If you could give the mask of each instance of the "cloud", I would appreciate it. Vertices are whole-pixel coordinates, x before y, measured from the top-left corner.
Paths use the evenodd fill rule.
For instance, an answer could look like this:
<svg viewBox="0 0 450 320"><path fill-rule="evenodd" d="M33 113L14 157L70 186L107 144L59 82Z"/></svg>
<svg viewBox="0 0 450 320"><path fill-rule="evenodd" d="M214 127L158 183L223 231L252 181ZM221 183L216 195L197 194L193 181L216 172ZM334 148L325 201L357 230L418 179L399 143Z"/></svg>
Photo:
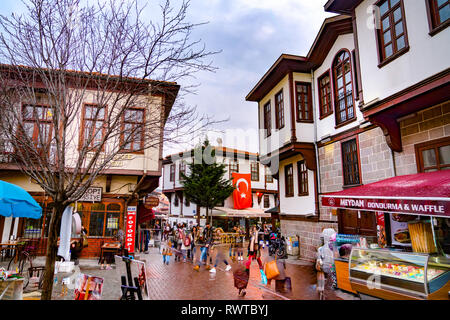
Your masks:
<svg viewBox="0 0 450 320"><path fill-rule="evenodd" d="M191 2L189 18L196 22L210 21L205 25L200 27L193 35L202 39L210 50L223 50L220 54L214 57L214 63L220 69L214 73L202 73L197 75L197 81L201 83L197 94L186 98L187 102L198 106L199 111L213 115L218 119L229 118L231 120L218 129L249 132L258 130L257 103L245 101L245 97L253 87L281 54L286 53L301 55L307 54L323 21L329 14L324 12L323 7L325 1L296 0L298 1L279 0L275 2L271 0L213 0L211 1L195 1ZM254 152L258 152L257 141L249 145L228 139L224 139L224 144L228 142L235 144L229 147L242 148Z"/></svg>

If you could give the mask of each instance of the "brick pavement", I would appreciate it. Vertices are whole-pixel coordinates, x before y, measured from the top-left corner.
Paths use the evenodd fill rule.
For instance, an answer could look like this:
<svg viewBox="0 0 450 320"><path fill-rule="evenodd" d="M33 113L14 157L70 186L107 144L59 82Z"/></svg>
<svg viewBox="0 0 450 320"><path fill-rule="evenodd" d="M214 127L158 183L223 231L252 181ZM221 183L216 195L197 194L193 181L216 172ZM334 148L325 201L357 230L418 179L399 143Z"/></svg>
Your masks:
<svg viewBox="0 0 450 320"><path fill-rule="evenodd" d="M169 265L164 265L158 248L150 248L149 254L139 253L139 259L146 261L147 274L150 291L150 299L155 300L291 300L315 300L319 298L315 288L316 276L312 264L297 261L286 260L286 274L292 278L292 293L275 293L275 284L273 280L270 287L260 284L260 274L257 262L253 260L250 271L250 280L245 297L239 297L235 288L232 271L246 261L233 263L228 259L234 269L226 272L224 263L218 266L216 273L210 273L203 266L199 272L194 270L192 263L175 262L173 255ZM76 277L76 273L80 272L95 276L104 277L102 300L117 300L120 296L120 276L117 270L100 270L98 260L88 259L80 259L80 264L75 269L75 274L56 274L57 282L54 286L53 300L73 300L73 289L69 288L67 296L60 297L62 277ZM358 299L354 296L337 290L328 289L325 293L325 300ZM44 265L43 257L38 257L35 265ZM267 249L263 251L262 262L267 253Z"/></svg>

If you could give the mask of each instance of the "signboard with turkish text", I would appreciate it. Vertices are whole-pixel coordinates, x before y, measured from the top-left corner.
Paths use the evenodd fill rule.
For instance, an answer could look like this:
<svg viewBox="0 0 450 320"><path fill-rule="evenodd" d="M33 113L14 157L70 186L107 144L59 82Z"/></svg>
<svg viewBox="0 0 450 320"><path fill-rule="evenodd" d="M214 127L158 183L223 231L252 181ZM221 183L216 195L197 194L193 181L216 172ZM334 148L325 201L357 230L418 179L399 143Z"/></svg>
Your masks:
<svg viewBox="0 0 450 320"><path fill-rule="evenodd" d="M233 181L233 185L237 188L233 191L234 209L244 209L252 207L252 203L251 180L251 174L241 174L232 172Z"/></svg>
<svg viewBox="0 0 450 320"><path fill-rule="evenodd" d="M428 199L424 199L392 198L350 198L335 196L322 196L322 205L326 207L371 211L418 215L449 217L450 215L450 201Z"/></svg>
<svg viewBox="0 0 450 320"><path fill-rule="evenodd" d="M83 195L78 201L81 202L101 202L102 200L102 187L89 187Z"/></svg>
<svg viewBox="0 0 450 320"><path fill-rule="evenodd" d="M150 196L148 198L147 196L144 202L144 206L148 209L150 209L158 206L159 204L159 199L158 197Z"/></svg>
<svg viewBox="0 0 450 320"><path fill-rule="evenodd" d="M134 253L135 247L135 240L136 220L136 216L137 210L136 206L128 206L127 209L126 230L125 243L125 247L128 251L128 253Z"/></svg>

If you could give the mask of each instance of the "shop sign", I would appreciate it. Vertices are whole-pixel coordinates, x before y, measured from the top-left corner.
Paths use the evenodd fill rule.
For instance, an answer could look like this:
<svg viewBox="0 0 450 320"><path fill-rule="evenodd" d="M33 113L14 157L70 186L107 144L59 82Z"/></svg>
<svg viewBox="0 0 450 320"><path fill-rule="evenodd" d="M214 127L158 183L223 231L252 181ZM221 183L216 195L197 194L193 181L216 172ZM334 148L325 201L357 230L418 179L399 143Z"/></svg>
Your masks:
<svg viewBox="0 0 450 320"><path fill-rule="evenodd" d="M136 206L129 206L127 209L126 229L125 246L125 247L128 251L128 253L134 253L135 245L135 240L136 218L136 214L137 210Z"/></svg>
<svg viewBox="0 0 450 320"><path fill-rule="evenodd" d="M101 202L102 200L102 187L89 187L83 195L78 201L81 202Z"/></svg>
<svg viewBox="0 0 450 320"><path fill-rule="evenodd" d="M450 201L439 200L417 199L380 198L354 198L334 197L324 196L322 199L322 206L329 207L369 211L385 212L420 215L426 215L446 217L450 217Z"/></svg>
<svg viewBox="0 0 450 320"><path fill-rule="evenodd" d="M146 197L144 204L144 206L148 209L150 209L158 206L159 204L159 199L158 197L154 197L150 196L151 197Z"/></svg>
<svg viewBox="0 0 450 320"><path fill-rule="evenodd" d="M377 231L378 245L382 248L384 248L386 245L386 240L385 221L385 216L384 218L385 213L381 212L377 212L376 214L377 226Z"/></svg>

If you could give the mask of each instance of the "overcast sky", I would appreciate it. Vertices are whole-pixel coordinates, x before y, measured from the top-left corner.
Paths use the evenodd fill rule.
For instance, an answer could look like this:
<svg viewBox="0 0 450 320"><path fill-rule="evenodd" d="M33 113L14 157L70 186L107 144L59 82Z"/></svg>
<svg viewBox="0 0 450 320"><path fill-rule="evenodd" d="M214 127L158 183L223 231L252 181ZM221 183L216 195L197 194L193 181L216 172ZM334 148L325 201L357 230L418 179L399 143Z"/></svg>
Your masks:
<svg viewBox="0 0 450 320"><path fill-rule="evenodd" d="M324 12L323 6L327 0L191 0L188 17L189 21L194 23L207 22L209 23L198 27L192 36L193 40L201 39L205 44L208 51L222 51L213 57L213 65L219 69L214 73L206 72L197 74L195 82L199 84L196 95L186 96L186 103L197 106L199 113L211 115L218 120L229 118L229 121L215 128L223 133L208 133L211 143L216 144L217 136L223 135L223 145L258 153L257 126L257 102L245 102L245 97L254 86L282 53L301 55L307 54L325 18L333 15ZM1 14L6 15L21 11L21 6L18 0L2 0ZM164 155L190 148L199 141L192 141L192 145L164 147ZM189 83L179 82L182 86Z"/></svg>
<svg viewBox="0 0 450 320"><path fill-rule="evenodd" d="M223 50L214 57L214 65L219 68L216 73L203 73L196 76L201 85L198 89L198 94L185 99L190 103L197 106L200 112L214 115L218 119L231 119L217 129L225 130L223 140L225 146L258 152L257 129L257 102L245 102L245 97L282 53L301 55L307 54L325 18L333 15L325 12L323 7L327 0L192 0L190 10L190 21L208 21L209 23L197 29L194 35L202 39L210 50ZM214 133L207 134L213 144L217 143ZM171 153L174 149L165 148L165 155ZM245 135L246 139L241 138Z"/></svg>

